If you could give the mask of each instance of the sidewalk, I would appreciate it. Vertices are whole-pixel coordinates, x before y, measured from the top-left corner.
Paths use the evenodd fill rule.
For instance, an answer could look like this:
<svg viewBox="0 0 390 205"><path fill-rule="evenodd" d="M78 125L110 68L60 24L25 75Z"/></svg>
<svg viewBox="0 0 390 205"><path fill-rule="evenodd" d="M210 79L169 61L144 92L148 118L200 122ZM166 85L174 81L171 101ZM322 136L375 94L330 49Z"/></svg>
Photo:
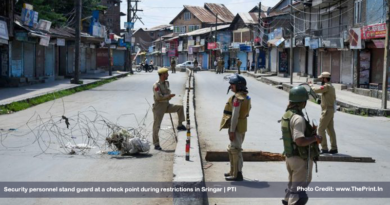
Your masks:
<svg viewBox="0 0 390 205"><path fill-rule="evenodd" d="M341 111L346 112L352 114L362 115L377 116L390 116L390 110L389 108L385 110L381 109L381 100L377 98L369 97L361 95L345 90L341 90L341 84L332 84L336 89L336 99ZM309 81L313 82L313 79L305 77L293 76L293 85L290 84L290 77L267 76L266 74L255 74L252 72L248 72L247 75L254 77L258 80L267 84L271 84L275 86L288 92L291 87L298 86L299 84L309 82ZM320 87L320 85L315 84L314 87ZM388 105L390 106L390 101L388 101Z"/></svg>
<svg viewBox="0 0 390 205"><path fill-rule="evenodd" d="M79 79L84 82L82 85L72 84L70 83L70 79L58 80L51 82L39 84L35 84L30 86L26 86L13 88L4 88L0 89L0 105L6 105L15 102L21 101L32 98L55 92L89 84L102 80L109 79L117 77L122 77L126 76L129 72L113 72L113 75L111 76L108 75L108 71L104 73L90 74L82 74Z"/></svg>

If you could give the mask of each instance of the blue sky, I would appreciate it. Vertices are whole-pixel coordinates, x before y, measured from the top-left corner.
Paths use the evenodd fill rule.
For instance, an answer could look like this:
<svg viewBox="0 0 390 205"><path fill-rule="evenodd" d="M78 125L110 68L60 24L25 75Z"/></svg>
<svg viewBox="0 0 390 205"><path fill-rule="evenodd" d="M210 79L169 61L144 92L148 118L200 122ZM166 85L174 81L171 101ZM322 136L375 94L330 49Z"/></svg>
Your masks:
<svg viewBox="0 0 390 205"><path fill-rule="evenodd" d="M163 24L167 24L183 9L183 5L202 6L206 3L218 3L223 4L235 15L239 12L247 12L251 9L256 5L258 5L259 1L249 0L213 0L209 1L187 0L142 0L138 4L138 8L144 10L143 12L138 12L138 16L141 17L145 25L143 25L140 21L136 21L135 28L149 28ZM273 6L280 0L261 0L262 4L266 6ZM121 11L127 14L127 0L122 0L121 7ZM122 17L121 22L122 29L124 23L127 19L126 17Z"/></svg>

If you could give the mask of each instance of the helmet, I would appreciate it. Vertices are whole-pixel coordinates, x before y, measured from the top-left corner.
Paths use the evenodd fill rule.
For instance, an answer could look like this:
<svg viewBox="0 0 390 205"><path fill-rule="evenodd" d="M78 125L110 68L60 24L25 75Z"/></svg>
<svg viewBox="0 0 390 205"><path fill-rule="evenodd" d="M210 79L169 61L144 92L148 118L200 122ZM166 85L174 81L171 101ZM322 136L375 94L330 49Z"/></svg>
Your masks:
<svg viewBox="0 0 390 205"><path fill-rule="evenodd" d="M229 79L229 83L232 84L236 85L236 91L245 91L247 89L246 84L247 84L245 78L241 76L236 73L236 74L230 76ZM230 90L230 87L229 88Z"/></svg>
<svg viewBox="0 0 390 205"><path fill-rule="evenodd" d="M307 90L303 87L301 86L297 86L292 88L289 93L289 101L292 102L304 102L308 100L309 98Z"/></svg>
<svg viewBox="0 0 390 205"><path fill-rule="evenodd" d="M229 82L231 84L242 85L246 86L246 82L245 78L241 76L236 73L237 74L235 74L231 76L230 75Z"/></svg>

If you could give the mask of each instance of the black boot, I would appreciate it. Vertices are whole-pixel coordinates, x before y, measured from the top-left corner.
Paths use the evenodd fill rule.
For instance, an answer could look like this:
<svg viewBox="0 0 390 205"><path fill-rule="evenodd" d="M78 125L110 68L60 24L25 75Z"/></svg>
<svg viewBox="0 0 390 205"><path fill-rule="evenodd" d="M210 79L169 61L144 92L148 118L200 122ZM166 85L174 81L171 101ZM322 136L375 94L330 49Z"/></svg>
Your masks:
<svg viewBox="0 0 390 205"><path fill-rule="evenodd" d="M230 181L243 181L243 177L242 172L238 172L237 175L237 177L231 176L225 177L225 180Z"/></svg>
<svg viewBox="0 0 390 205"><path fill-rule="evenodd" d="M230 172L226 173L224 173L225 178L226 177L230 176Z"/></svg>
<svg viewBox="0 0 390 205"><path fill-rule="evenodd" d="M180 131L186 131L187 130L185 126L183 125L181 125L176 128Z"/></svg>

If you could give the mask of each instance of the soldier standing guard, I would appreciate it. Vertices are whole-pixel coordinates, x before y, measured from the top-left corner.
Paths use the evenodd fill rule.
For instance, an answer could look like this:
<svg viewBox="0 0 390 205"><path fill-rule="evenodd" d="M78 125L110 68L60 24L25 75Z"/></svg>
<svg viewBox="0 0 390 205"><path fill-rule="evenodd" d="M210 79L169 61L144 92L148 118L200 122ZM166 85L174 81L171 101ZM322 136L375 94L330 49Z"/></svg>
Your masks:
<svg viewBox="0 0 390 205"><path fill-rule="evenodd" d="M311 181L312 177L312 172L313 160L318 161L319 152L318 143L322 140L321 136L316 135L316 131L304 117L302 110L305 109L308 98L308 93L304 87L299 86L291 89L289 95L289 104L285 113L282 118L281 123L282 132L284 147L284 154L286 157L286 164L289 175L289 182L286 191L285 199L281 201L285 205L303 205L307 203L308 197L305 191L298 190L298 187L307 187Z"/></svg>
<svg viewBox="0 0 390 205"><path fill-rule="evenodd" d="M220 130L224 129L228 129L230 143L227 150L228 152L230 164L230 171L224 174L227 181L243 181L242 169L243 165L242 148L242 144L244 140L247 129L247 117L249 116L249 112L251 108L251 98L247 95L248 91L246 86L246 82L245 78L237 74L231 76L229 81L230 85L228 91L231 89L235 94L231 96L225 106L224 112L220 127Z"/></svg>
<svg viewBox="0 0 390 205"><path fill-rule="evenodd" d="M158 134L160 129L161 123L165 113L170 113L177 112L179 120L178 121L178 125L177 129L180 131L186 130L185 126L181 123L186 120L184 116L183 105L174 105L169 103L170 99L175 96L175 94L171 94L171 90L169 88L169 83L167 80L169 75L167 68L161 68L158 70L159 80L153 86L154 99L153 110L154 119L153 126L153 143L157 151L163 149L160 147Z"/></svg>
<svg viewBox="0 0 390 205"><path fill-rule="evenodd" d="M196 72L198 68L198 62L196 57L193 63L194 65L194 72Z"/></svg>
<svg viewBox="0 0 390 205"><path fill-rule="evenodd" d="M176 73L176 62L174 56L171 61L171 73Z"/></svg>
<svg viewBox="0 0 390 205"><path fill-rule="evenodd" d="M242 63L238 57L237 60L237 64L238 74L242 73L240 72L240 68L242 64Z"/></svg>
<svg viewBox="0 0 390 205"><path fill-rule="evenodd" d="M314 92L322 94L321 99L321 107L322 109L320 121L318 129L318 134L324 138L321 144L321 153L326 153L337 154L338 152L336 137L336 134L334 128L334 115L335 111L336 93L334 88L330 81L332 75L328 72L324 72L318 77L322 82L322 86L319 88L313 88ZM328 149L327 141L325 129L330 138L331 146L330 152Z"/></svg>

